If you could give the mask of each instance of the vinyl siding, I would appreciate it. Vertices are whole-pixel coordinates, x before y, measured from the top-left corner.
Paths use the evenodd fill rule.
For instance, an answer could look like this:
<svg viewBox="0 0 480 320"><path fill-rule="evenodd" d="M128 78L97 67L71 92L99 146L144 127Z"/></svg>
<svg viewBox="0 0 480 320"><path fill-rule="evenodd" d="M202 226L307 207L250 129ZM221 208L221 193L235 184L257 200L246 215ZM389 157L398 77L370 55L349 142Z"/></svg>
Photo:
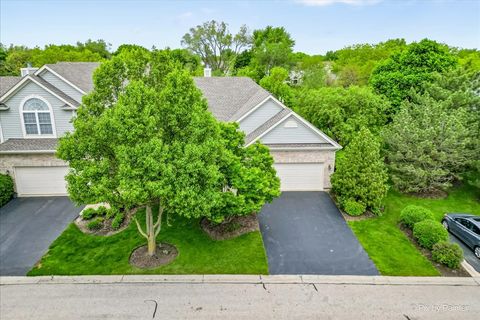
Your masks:
<svg viewBox="0 0 480 320"><path fill-rule="evenodd" d="M62 80L52 73L47 70L42 72L39 76L59 89L63 92L77 101L80 102L82 101L82 96L83 96L79 91L68 84Z"/></svg>
<svg viewBox="0 0 480 320"><path fill-rule="evenodd" d="M19 111L20 105L25 97L32 95L40 96L49 102L53 110L53 114L57 137L60 137L68 131L72 131L73 127L70 121L74 112L60 109L66 104L35 83L29 81L24 87L19 90L7 100L4 102L10 108L4 111L0 111L0 119L4 140L12 138L24 138L21 123L20 113Z"/></svg>
<svg viewBox="0 0 480 320"><path fill-rule="evenodd" d="M247 135L256 129L261 125L271 118L276 114L282 110L282 107L278 105L275 101L270 99L265 102L253 112L250 114L239 123L240 127Z"/></svg>
<svg viewBox="0 0 480 320"><path fill-rule="evenodd" d="M288 118L283 121L274 128L264 136L260 138L261 142L266 144L297 143L329 143L320 136L313 130L307 126L299 120L293 116L289 116ZM290 121L297 123L297 127L293 128L286 128L285 124Z"/></svg>

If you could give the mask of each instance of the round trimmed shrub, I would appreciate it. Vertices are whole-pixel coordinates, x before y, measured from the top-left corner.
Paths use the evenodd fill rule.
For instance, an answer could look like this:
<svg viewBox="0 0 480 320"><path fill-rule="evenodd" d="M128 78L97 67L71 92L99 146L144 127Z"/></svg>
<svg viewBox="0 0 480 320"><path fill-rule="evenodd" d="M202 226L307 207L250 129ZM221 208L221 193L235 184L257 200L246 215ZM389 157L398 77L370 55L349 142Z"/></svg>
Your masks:
<svg viewBox="0 0 480 320"><path fill-rule="evenodd" d="M0 174L0 207L9 202L12 197L13 197L14 191L14 186L13 181L10 175L6 174Z"/></svg>
<svg viewBox="0 0 480 320"><path fill-rule="evenodd" d="M91 219L95 216L96 216L96 210L93 208L86 208L88 209L84 209L81 214L82 219L86 220L90 220Z"/></svg>
<svg viewBox="0 0 480 320"><path fill-rule="evenodd" d="M343 205L344 209L346 213L352 216L358 216L362 214L366 211L366 207L363 203L356 201L352 199L349 199L345 201L344 200Z"/></svg>
<svg viewBox="0 0 480 320"><path fill-rule="evenodd" d="M450 268L455 269L459 268L460 265L464 258L463 251L459 245L455 243L451 243L446 241L440 241L433 246L432 255L433 260L442 264Z"/></svg>
<svg viewBox="0 0 480 320"><path fill-rule="evenodd" d="M413 233L414 237L422 247L432 250L433 245L441 241L448 241L448 232L441 223L433 220L424 220L414 224Z"/></svg>
<svg viewBox="0 0 480 320"><path fill-rule="evenodd" d="M401 212L400 217L401 221L404 225L410 229L412 229L415 223L426 220L434 220L434 218L433 213L429 210L421 206L409 205L408 204Z"/></svg>

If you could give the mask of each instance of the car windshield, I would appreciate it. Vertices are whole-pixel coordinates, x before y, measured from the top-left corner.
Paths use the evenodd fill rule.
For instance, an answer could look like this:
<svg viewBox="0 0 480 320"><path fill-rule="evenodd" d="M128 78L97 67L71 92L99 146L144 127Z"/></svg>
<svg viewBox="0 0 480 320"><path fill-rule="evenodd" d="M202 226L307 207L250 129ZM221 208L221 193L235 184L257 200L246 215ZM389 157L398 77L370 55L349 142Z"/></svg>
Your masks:
<svg viewBox="0 0 480 320"><path fill-rule="evenodd" d="M480 222L480 217L475 217L472 219L478 222Z"/></svg>

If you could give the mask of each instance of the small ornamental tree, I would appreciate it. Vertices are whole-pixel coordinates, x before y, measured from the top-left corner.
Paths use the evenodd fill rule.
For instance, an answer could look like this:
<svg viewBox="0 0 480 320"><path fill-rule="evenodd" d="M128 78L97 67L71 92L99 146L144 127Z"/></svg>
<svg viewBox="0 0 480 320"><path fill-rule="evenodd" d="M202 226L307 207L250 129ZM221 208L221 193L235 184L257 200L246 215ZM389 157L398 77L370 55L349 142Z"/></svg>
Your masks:
<svg viewBox="0 0 480 320"><path fill-rule="evenodd" d="M239 216L248 215L259 211L265 203L272 201L274 198L280 195L280 182L273 167L273 159L269 152L268 148L261 144L256 143L244 148L244 141L245 135L242 131L238 130L238 124L234 123L226 124L222 122L221 127L224 148L222 154L221 165L222 181L220 193L221 199L215 207L212 212L211 220L218 223L224 221L228 222L232 217Z"/></svg>
<svg viewBox="0 0 480 320"><path fill-rule="evenodd" d="M380 155L380 144L370 131L366 128L362 128L345 149L343 157L338 157L336 171L332 176L332 188L343 208L348 202L348 207L358 207L352 205L352 202L357 202L378 215L382 206L382 201L388 192L387 179L388 179L383 159Z"/></svg>
<svg viewBox="0 0 480 320"><path fill-rule="evenodd" d="M147 239L149 256L156 254L156 237L161 230L162 212L189 217L208 216L220 199L218 188L221 178L218 164L222 140L217 122L207 110L207 104L194 84L187 72L174 70L168 73L161 81L149 78L117 83L113 98L112 92L93 92L99 96L105 95L111 103L108 108L103 107L89 95L79 110L79 116L74 122L75 131L60 140L59 156L70 163L72 169L67 177L69 194L78 202L101 201L112 201L127 207L146 206L146 229L136 221L140 233ZM159 209L156 221L151 208L158 205ZM151 77L155 77L159 70L152 71ZM89 113L97 113L94 118ZM111 83L112 77L105 82Z"/></svg>

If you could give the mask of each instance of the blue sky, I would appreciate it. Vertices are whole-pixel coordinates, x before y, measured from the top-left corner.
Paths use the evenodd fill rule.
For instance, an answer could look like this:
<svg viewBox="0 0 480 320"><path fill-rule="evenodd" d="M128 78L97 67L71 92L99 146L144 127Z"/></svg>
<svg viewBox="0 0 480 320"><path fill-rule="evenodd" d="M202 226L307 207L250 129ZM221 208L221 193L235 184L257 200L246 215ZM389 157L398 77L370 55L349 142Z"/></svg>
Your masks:
<svg viewBox="0 0 480 320"><path fill-rule="evenodd" d="M11 43L32 46L49 44L73 43L90 39L103 39L112 44L113 49L124 43L135 43L149 48L153 46L160 48L168 46L172 48L180 47L180 39L191 27L211 19L226 21L234 33L244 23L252 30L269 25L284 26L296 41L295 50L311 54L322 53L356 43L375 43L392 38L405 38L409 43L426 37L455 46L467 48L480 48L480 0L310 0L254 1L145 1L122 0L44 1L0 0L0 41L7 45Z"/></svg>

